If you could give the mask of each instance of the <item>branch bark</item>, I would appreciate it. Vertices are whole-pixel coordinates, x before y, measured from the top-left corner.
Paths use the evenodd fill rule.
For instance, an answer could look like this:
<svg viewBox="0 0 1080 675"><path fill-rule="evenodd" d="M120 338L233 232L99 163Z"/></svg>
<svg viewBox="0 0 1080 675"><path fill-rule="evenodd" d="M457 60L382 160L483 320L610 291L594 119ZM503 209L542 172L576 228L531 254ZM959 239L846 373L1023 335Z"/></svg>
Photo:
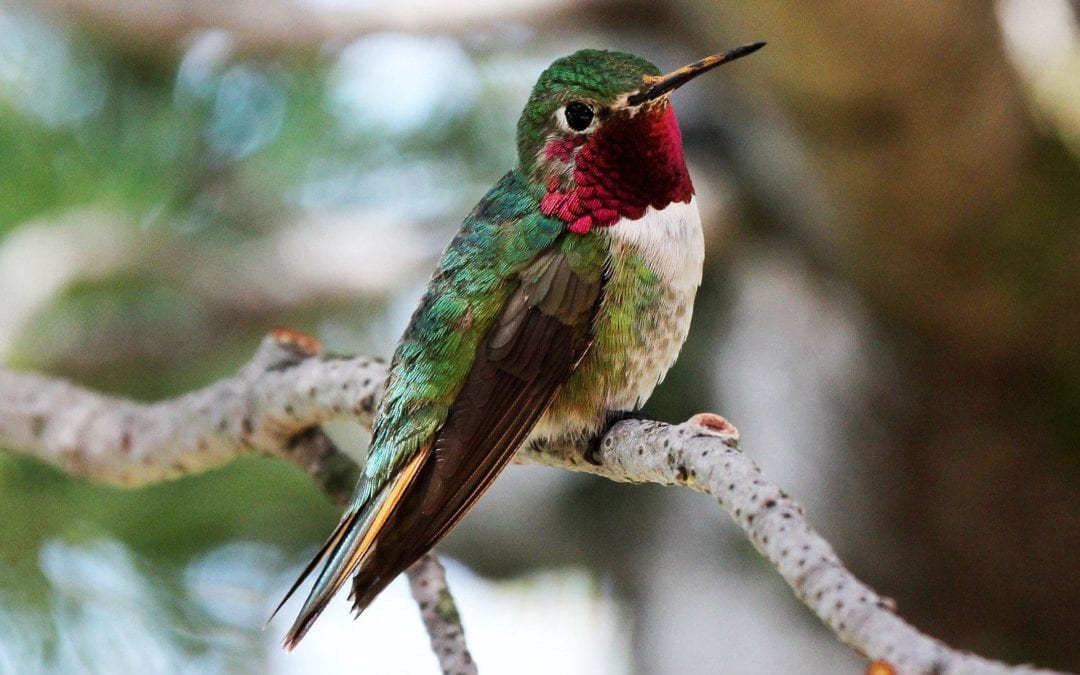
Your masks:
<svg viewBox="0 0 1080 675"><path fill-rule="evenodd" d="M429 636L432 650L438 659L444 675L477 675L477 667L466 647L461 619L446 581L445 570L434 552L429 552L406 570L412 596L420 609L422 619Z"/></svg>
<svg viewBox="0 0 1080 675"><path fill-rule="evenodd" d="M236 375L174 400L145 404L104 396L62 381L0 369L0 446L39 457L83 478L127 486L139 486L211 468L257 448L305 466L334 500L347 499L357 467L339 452L317 426L331 418L348 417L369 426L387 369L376 359L323 357L316 339L289 330L278 330L265 339L253 358ZM889 668L899 673L1051 673L1028 666L1011 666L957 650L916 630L897 615L893 604L847 571L827 541L810 527L800 506L778 486L766 480L759 467L739 450L739 432L722 417L704 412L679 425L629 420L612 427L600 446L600 466L584 461L581 447L536 444L522 449L516 461L585 472L624 482L648 482L685 486L713 497L726 510L804 603L844 642L873 661L873 669ZM443 673L473 673L476 668L465 646L463 631L440 565L433 557L424 557L407 573Z"/></svg>
<svg viewBox="0 0 1080 675"><path fill-rule="evenodd" d="M265 339L251 360L236 375L184 396L154 404L143 404L99 394L59 380L0 369L0 446L33 455L79 477L125 487L138 487L206 470L258 449L287 459L305 469L333 502L345 506L359 475L359 468L321 429L317 423L348 414L369 427L387 371L378 359L320 357L321 345L313 337L280 328ZM444 675L471 675L476 671L464 637L464 630L442 566L432 551L405 572Z"/></svg>

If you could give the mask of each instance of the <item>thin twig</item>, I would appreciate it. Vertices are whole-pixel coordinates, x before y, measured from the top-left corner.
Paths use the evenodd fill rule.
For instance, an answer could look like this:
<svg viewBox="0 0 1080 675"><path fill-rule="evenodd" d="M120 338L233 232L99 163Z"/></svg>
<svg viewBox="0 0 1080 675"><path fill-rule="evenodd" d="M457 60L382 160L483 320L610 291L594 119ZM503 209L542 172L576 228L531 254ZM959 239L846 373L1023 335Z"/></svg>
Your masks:
<svg viewBox="0 0 1080 675"><path fill-rule="evenodd" d="M0 370L0 446L37 456L81 477L129 485L145 484L217 466L254 448L290 458L309 469L338 500L356 469L343 463L326 471L339 455L322 433L310 432L311 427L335 417L348 417L369 426L386 370L377 360L320 358L317 340L292 331L277 331L265 340L253 359L235 375L189 395L150 405L106 397L61 381ZM703 413L680 425L626 420L611 429L602 443L600 466L584 461L580 447L532 446L519 452L518 462L542 464L591 473L618 481L683 485L712 496L725 509L793 589L796 595L846 643L873 661L875 668L892 668L898 673L1050 673L1025 666L1010 666L957 650L921 633L897 616L892 601L877 594L845 568L828 543L809 526L801 507L778 486L766 480L757 465L738 450L738 433L724 418ZM336 470L347 479L333 482ZM454 634L454 625L439 628ZM456 618L456 611L440 613Z"/></svg>
<svg viewBox="0 0 1080 675"><path fill-rule="evenodd" d="M467 648L461 618L448 586L443 566L433 552L429 552L406 570L411 592L420 609L422 619L429 636L432 649L438 659L444 675L476 675L477 667Z"/></svg>
<svg viewBox="0 0 1080 675"><path fill-rule="evenodd" d="M76 475L100 482L135 487L175 478L221 465L256 448L285 458L305 469L333 502L344 506L356 482L360 469L316 424L348 413L368 427L386 375L380 360L319 358L321 347L316 339L293 331L277 330L265 339L253 358L235 376L175 399L148 405L98 394L63 381L0 368L0 446L35 456ZM441 565L432 551L406 571L417 597L417 583L438 602L426 608L418 596L422 618L444 673L475 673L458 612Z"/></svg>

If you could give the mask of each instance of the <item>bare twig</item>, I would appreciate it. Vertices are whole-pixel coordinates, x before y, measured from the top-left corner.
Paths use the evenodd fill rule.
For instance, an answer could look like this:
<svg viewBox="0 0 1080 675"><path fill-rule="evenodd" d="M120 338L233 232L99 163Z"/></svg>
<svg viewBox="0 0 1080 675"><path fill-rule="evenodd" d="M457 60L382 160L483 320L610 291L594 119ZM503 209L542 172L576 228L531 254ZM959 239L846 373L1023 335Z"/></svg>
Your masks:
<svg viewBox="0 0 1080 675"><path fill-rule="evenodd" d="M368 426L382 388L386 369L379 360L316 358L322 350L317 340L293 331L277 330L265 339L251 361L234 376L188 395L156 404L142 404L98 394L59 380L0 369L0 446L31 454L73 474L97 481L132 487L148 484L216 467L256 448L286 458L304 468L334 502L344 505L358 477L358 466L316 425L330 418L347 415ZM467 673L471 659L455 604L436 556L431 552L406 572L417 596L417 583L438 602L428 607L418 598L424 623L444 673Z"/></svg>
<svg viewBox="0 0 1080 675"><path fill-rule="evenodd" d="M343 499L355 471L326 437L310 428L333 417L348 417L369 425L386 370L381 363L367 359L337 359L318 356L318 341L296 332L279 330L266 339L252 360L235 375L196 392L162 403L142 404L102 396L57 380L0 370L0 446L37 456L81 477L127 485L146 484L219 465L255 447L307 466L334 498ZM603 440L599 467L583 460L580 447L532 446L520 451L518 461L584 471L619 481L683 485L712 496L733 518L808 607L854 650L901 673L1050 673L1025 666L1010 666L956 650L916 630L896 615L892 601L877 594L845 568L829 544L808 525L801 506L764 477L757 465L738 450L738 433L724 418L701 413L681 425L626 420L614 427ZM424 558L409 575L444 672L468 672L475 667L464 648L463 635L440 573ZM460 660L449 664L440 650L444 638L461 641L446 654ZM435 579L427 589L418 589L419 580ZM451 621L432 628L431 618Z"/></svg>
<svg viewBox="0 0 1080 675"><path fill-rule="evenodd" d="M477 667L466 647L463 628L457 608L447 585L444 568L433 552L429 552L406 570L411 592L420 609L422 618L430 639L432 649L438 659L444 675L476 675Z"/></svg>

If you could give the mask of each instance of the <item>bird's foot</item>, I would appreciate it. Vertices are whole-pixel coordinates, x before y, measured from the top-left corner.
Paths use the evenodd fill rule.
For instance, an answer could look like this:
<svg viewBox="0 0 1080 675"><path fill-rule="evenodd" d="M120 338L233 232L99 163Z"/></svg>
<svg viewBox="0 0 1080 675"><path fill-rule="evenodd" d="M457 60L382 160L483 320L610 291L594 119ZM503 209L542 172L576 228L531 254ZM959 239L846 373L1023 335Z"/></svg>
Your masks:
<svg viewBox="0 0 1080 675"><path fill-rule="evenodd" d="M639 411L632 411L623 410L619 411L608 411L604 427L589 439L583 458L590 463L597 466L602 465L601 456L601 445L604 438L615 424L627 420L653 420L652 417Z"/></svg>

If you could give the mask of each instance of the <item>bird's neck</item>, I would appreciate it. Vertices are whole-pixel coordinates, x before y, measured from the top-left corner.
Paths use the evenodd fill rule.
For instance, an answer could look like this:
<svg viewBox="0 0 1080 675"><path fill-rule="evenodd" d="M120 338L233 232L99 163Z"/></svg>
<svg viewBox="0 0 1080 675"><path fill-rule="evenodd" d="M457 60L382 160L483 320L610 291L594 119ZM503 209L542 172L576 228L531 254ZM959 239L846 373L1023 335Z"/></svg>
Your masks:
<svg viewBox="0 0 1080 675"><path fill-rule="evenodd" d="M608 227L623 219L637 220L644 216L647 208L662 209L674 202L688 203L694 193L683 155L681 135L672 106L666 103L656 108L641 110L634 114L619 114L591 135L554 139L545 147L545 157L553 167L572 158L572 169L564 174L554 172L541 178L540 209L545 215L560 218L574 234L585 234L599 227Z"/></svg>

